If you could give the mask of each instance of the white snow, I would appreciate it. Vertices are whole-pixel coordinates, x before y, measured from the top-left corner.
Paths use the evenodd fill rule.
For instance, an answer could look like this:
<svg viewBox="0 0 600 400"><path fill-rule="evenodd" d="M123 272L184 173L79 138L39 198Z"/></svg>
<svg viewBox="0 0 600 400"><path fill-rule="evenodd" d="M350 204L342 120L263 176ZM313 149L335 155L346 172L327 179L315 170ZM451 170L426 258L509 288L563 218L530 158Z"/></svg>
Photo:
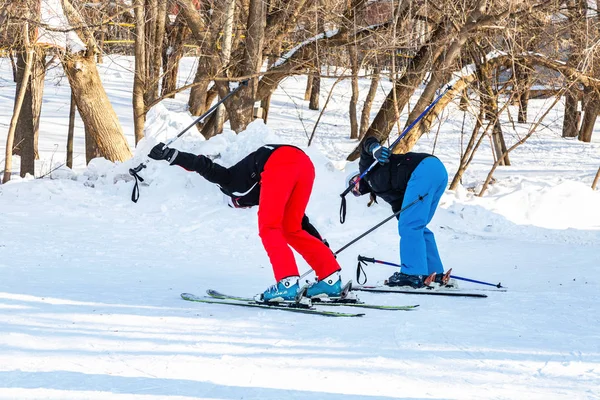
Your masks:
<svg viewBox="0 0 600 400"><path fill-rule="evenodd" d="M421 304L415 312L366 311L365 318L343 319L185 302L178 297L183 291L201 295L209 288L250 297L273 283L272 270L257 234L256 209L232 209L223 204L220 190L196 174L152 160L141 173L145 180L138 204L130 201L133 183L126 170L146 160L151 146L173 137L194 120L185 112L186 92L153 108L148 115L145 139L137 146L133 160L115 164L99 158L85 166L82 122L76 122L74 171L62 167L43 179L19 178L17 169L11 181L0 186L0 399L345 399L600 399L600 192L589 188L600 163L600 131L591 145L560 137L562 105L550 113L543 129L510 155L512 167L500 167L494 176L496 180L483 197L475 197L493 161L488 139L483 143L457 192L446 191L431 226L436 235L443 261L457 275L508 286L506 293L486 292L488 299L358 293L363 301L388 305ZM268 126L256 121L238 136L230 131L207 141L191 130L172 145L178 149L211 156L224 165L231 165L264 143L291 143L305 148L316 166L317 178L307 213L335 251L392 213L384 202L367 209L365 198L348 197L347 223L338 224L339 194L344 188L344 176L357 165L343 161L357 142L349 139L348 106L350 82L339 83L320 123L313 146L306 148L307 136L320 112L309 110L303 99L305 79L295 76L284 81L273 97ZM47 73L35 176L41 176L64 162L69 108L69 83L58 66ZM133 149L133 127L131 105L132 59L108 56L100 67L103 82ZM357 254L398 263L398 228L391 221L339 254L344 280L354 279ZM435 149L453 177L474 122L468 114L462 130L463 115L453 103L442 119ZM0 58L0 143L4 143L15 92L9 60ZM508 146L524 135L529 126L506 121L503 125ZM390 266L367 265L369 284L385 279L396 270ZM417 144L416 151L432 151L437 125ZM530 120L541 114L552 100L531 101ZM182 60L180 82L193 77L193 59ZM376 113L391 84L384 78L372 113ZM323 97L335 80L323 78ZM370 81L361 80L361 105ZM298 257L300 274L308 270L306 263ZM462 282L464 289L486 288Z"/></svg>
<svg viewBox="0 0 600 400"><path fill-rule="evenodd" d="M50 29L40 26L38 29L38 36L36 42L39 44L45 44L63 49L67 49L71 52L75 53L86 49L86 45L81 40L75 31L71 30L71 26L64 14L60 0L41 0L40 5L41 14L40 15L40 22Z"/></svg>
<svg viewBox="0 0 600 400"><path fill-rule="evenodd" d="M339 29L332 29L316 35L302 42L290 50L284 55L279 58L273 64L272 68L278 67L284 63L295 54L298 50L307 45L321 39L325 38L329 38L335 35L339 32Z"/></svg>

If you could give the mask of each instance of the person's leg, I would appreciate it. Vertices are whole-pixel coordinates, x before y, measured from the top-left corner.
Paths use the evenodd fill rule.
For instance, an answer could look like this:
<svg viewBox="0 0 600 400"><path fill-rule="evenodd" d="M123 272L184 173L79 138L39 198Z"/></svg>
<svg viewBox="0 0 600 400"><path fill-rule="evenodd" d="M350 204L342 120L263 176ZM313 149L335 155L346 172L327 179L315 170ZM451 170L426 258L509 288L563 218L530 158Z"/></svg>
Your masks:
<svg viewBox="0 0 600 400"><path fill-rule="evenodd" d="M429 218L429 214L432 203L432 196L430 182L427 176L427 167L425 163L428 159L424 159L413 172L407 186L405 193L402 208L406 207L417 199L422 199L408 208L399 215L398 228L400 239L401 272L408 275L427 275L428 270L427 263L427 255L424 231Z"/></svg>
<svg viewBox="0 0 600 400"><path fill-rule="evenodd" d="M297 176L297 168L293 163L289 163L284 154L285 147L276 150L269 159L261 176L261 188L258 213L258 221L259 235L272 265L275 278L277 282L291 276L298 276L298 270L292 250L288 246L283 229L283 222L286 206L296 184Z"/></svg>
<svg viewBox="0 0 600 400"><path fill-rule="evenodd" d="M427 224L432 220L441 198L446 188L448 181L448 174L442 162L436 158L431 158L429 170L430 170L430 178L432 182L432 202L429 212L429 216L427 220ZM433 232L426 227L424 230L424 236L426 247L428 274L435 272L437 274L444 274L444 268L439 253Z"/></svg>
<svg viewBox="0 0 600 400"><path fill-rule="evenodd" d="M286 205L283 218L283 228L284 236L288 244L294 248L306 261L313 269L319 279L323 279L341 269L330 249L320 240L306 231L302 229L302 221L311 193L315 176L314 167L308 156L298 149L291 148L287 153L287 159L295 161L298 168L298 177L294 187Z"/></svg>

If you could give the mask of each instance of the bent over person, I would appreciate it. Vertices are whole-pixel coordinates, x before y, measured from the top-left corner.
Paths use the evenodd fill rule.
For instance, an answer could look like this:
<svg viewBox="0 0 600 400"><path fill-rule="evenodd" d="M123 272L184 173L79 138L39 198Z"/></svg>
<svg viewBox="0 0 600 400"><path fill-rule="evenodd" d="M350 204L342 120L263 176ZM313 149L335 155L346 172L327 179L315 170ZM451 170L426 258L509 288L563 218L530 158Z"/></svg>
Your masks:
<svg viewBox="0 0 600 400"><path fill-rule="evenodd" d="M448 182L448 174L442 162L435 156L425 153L392 154L389 148L383 146L373 137L369 137L363 143L359 163L360 173L351 174L347 183L352 186L351 192L356 196L369 193L380 197L392 206L394 213L406 208L398 217L398 230L400 237L400 248L401 268L388 279L387 286L408 286L419 288L427 285L426 278L435 272L435 282L442 284L448 283L449 274L444 275L444 268L438 250L433 232L427 228L427 224L431 221ZM359 181L358 177L376 161L380 162Z"/></svg>
<svg viewBox="0 0 600 400"><path fill-rule="evenodd" d="M276 283L258 296L257 300L273 302L294 300L300 290L298 268L292 251L289 246L295 249L307 262L315 272L318 280L306 289L306 297L340 297L342 288L340 273L341 268L330 250L315 228L310 223L305 213L315 178L315 169L310 159L301 149L288 145L264 145L228 169L212 161L205 156L182 152L159 143L151 150L149 157L156 160L166 160L172 165L177 165L189 171L197 172L207 180L218 185L221 191L229 197L231 207L244 208L258 205L258 223L259 235L272 265Z"/></svg>

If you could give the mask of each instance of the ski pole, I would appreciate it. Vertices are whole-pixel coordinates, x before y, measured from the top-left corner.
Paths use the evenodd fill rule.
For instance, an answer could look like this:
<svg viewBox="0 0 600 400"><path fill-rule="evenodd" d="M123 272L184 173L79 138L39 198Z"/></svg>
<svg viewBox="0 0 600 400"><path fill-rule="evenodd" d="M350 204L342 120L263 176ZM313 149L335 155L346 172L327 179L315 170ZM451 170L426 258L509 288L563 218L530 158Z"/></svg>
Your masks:
<svg viewBox="0 0 600 400"><path fill-rule="evenodd" d="M477 280L472 279L458 276L451 274L450 277L455 279L474 283L479 284L491 286L498 288L506 288L500 284L502 283L495 284ZM377 263L397 267L401 267L401 265L394 263L379 260L372 258L366 257L359 255L358 260L360 265L360 262L367 263L365 262Z"/></svg>
<svg viewBox="0 0 600 400"><path fill-rule="evenodd" d="M207 111L203 114L195 119L193 123L188 126L175 137L166 142L163 148L163 150L179 138L195 125L215 111L217 107L226 101L230 97L242 88L248 86L248 79L240 82L237 87L216 103ZM147 159L136 167L129 169L129 174L135 178L135 182L131 199L133 202L137 202L139 198L139 189L138 182L144 182L143 178L138 174L146 165L149 161L149 159Z"/></svg>
<svg viewBox="0 0 600 400"><path fill-rule="evenodd" d="M448 85L442 92L410 125L406 127L396 140L389 146L391 152L393 149L408 132L427 114L452 87L451 85ZM340 223L344 224L345 220L346 210L346 205L345 196L351 191L352 187L359 183L361 179L377 165L379 161L375 160L366 170L361 173L356 181L353 185L349 185L340 195L342 199L341 201L340 214Z"/></svg>
<svg viewBox="0 0 600 400"><path fill-rule="evenodd" d="M422 196L420 196L412 202L400 210L396 212L379 223L365 232L348 243L335 252L334 251L334 256L336 256L344 250L373 231L391 219L399 215L404 211L411 207L418 202L423 200L428 194L428 192ZM303 278L313 271L309 270L301 275L299 279Z"/></svg>

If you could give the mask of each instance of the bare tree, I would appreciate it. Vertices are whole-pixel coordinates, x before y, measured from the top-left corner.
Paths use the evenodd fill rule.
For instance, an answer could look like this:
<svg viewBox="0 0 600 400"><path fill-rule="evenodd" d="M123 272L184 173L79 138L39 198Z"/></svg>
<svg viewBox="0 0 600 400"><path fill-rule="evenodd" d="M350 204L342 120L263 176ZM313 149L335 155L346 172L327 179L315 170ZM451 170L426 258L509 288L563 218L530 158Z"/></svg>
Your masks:
<svg viewBox="0 0 600 400"><path fill-rule="evenodd" d="M34 176L35 160L39 158L38 153L38 147L39 127L45 76L45 57L46 53L45 49L38 47L34 47L32 59L31 71L22 107L17 124L15 135L15 144L14 153L21 156L20 175L23 176L28 173ZM28 66L26 65L27 55L20 51L17 55L17 92L23 82L23 75Z"/></svg>
<svg viewBox="0 0 600 400"><path fill-rule="evenodd" d="M374 67L373 73L368 93L365 99L361 113L361 119L360 126L359 139L362 140L367 131L370 121L370 114L371 110L377 91L380 79L379 67Z"/></svg>
<svg viewBox="0 0 600 400"><path fill-rule="evenodd" d="M596 174L592 184L592 189L595 190L596 190L597 184L600 180L600 168L599 168Z"/></svg>
<svg viewBox="0 0 600 400"><path fill-rule="evenodd" d="M24 64L24 70L20 87L15 99L13 114L11 118L7 135L7 139L5 155L5 165L3 177L3 183L9 181L11 177L14 136L18 119L20 114L32 69L34 49L30 44L29 37L29 25L26 21L23 25L22 32L23 46L26 50L26 58Z"/></svg>
<svg viewBox="0 0 600 400"><path fill-rule="evenodd" d="M352 75L351 80L352 94L349 103L350 129L350 139L356 139L359 137L359 127L357 115L357 106L359 94L358 77L359 62L358 61L358 52L356 46L352 44L348 46L349 63L350 61Z"/></svg>
<svg viewBox="0 0 600 400"><path fill-rule="evenodd" d="M67 151L66 160L66 164L68 168L72 168L73 164L73 158L74 136L74 131L76 108L76 106L73 95L71 92L70 99L69 122L68 127L67 144L66 153Z"/></svg>
<svg viewBox="0 0 600 400"><path fill-rule="evenodd" d="M167 44L163 49L163 77L161 89L162 96L174 98L174 93L177 88L177 82L179 65L184 53L184 45L186 40L189 35L189 30L180 15L177 15L174 23L167 25L166 39Z"/></svg>
<svg viewBox="0 0 600 400"><path fill-rule="evenodd" d="M144 0L134 0L133 4L136 22L135 27L134 59L135 65L132 100L135 138L137 144L144 136L144 130L146 110L145 93L147 73L146 72L145 18L144 5Z"/></svg>
<svg viewBox="0 0 600 400"><path fill-rule="evenodd" d="M512 151L527 141L533 134L537 129L547 115L558 102L562 94L561 90L555 98L553 102L534 124L530 127L528 133L518 141L511 146L496 160L486 178L478 195L478 196L482 197L489 185L492 179L494 173L496 169L500 164L505 156Z"/></svg>

